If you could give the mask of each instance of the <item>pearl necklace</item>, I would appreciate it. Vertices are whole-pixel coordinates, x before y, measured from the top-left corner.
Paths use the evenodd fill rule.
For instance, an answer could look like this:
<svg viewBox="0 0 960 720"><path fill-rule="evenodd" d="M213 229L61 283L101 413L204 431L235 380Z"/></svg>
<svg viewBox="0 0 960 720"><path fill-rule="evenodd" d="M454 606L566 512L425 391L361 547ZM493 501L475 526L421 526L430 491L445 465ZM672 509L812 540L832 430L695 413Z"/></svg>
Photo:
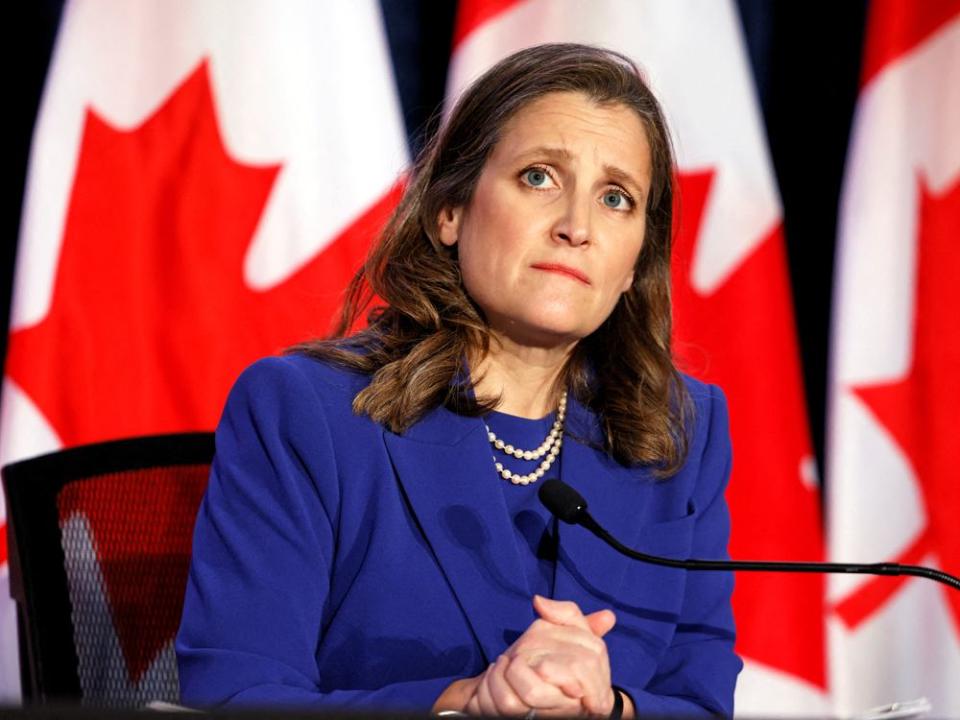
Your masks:
<svg viewBox="0 0 960 720"><path fill-rule="evenodd" d="M547 456L534 471L525 475L513 472L505 467L493 456L494 463L497 471L502 478L516 485L527 485L540 479L552 465L560 453L567 401L567 393L565 390L560 399L556 419L548 435L536 450L523 450L505 442L501 439L485 424L489 441L495 449L519 459L534 460Z"/></svg>

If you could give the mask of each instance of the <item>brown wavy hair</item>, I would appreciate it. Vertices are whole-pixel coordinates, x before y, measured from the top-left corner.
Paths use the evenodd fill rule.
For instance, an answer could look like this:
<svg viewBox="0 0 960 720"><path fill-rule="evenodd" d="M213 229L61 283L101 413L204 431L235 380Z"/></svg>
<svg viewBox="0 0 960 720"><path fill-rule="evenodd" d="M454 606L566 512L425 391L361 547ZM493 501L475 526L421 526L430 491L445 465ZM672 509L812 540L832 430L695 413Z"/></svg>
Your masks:
<svg viewBox="0 0 960 720"><path fill-rule="evenodd" d="M644 126L651 151L652 182L646 208L646 230L631 289L622 294L611 315L573 350L557 383L596 413L603 431L603 449L622 464L650 464L658 476L669 477L681 467L687 452L687 424L691 405L671 355L670 257L674 187L672 146L659 104L631 59L613 51L575 44L546 44L522 50L499 62L466 90L438 133L429 141L415 163L402 199L348 290L339 323L330 339L311 341L291 349L371 375L371 383L356 395L352 408L400 434L431 409L443 405L462 415L480 415L496 408L499 398L476 397L467 362L490 351L491 334L482 312L464 291L456 249L439 243L437 223L442 209L469 205L485 163L508 120L529 102L555 91L581 93L600 105L622 105L634 110ZM377 297L383 302L369 311L367 329L348 335Z"/></svg>

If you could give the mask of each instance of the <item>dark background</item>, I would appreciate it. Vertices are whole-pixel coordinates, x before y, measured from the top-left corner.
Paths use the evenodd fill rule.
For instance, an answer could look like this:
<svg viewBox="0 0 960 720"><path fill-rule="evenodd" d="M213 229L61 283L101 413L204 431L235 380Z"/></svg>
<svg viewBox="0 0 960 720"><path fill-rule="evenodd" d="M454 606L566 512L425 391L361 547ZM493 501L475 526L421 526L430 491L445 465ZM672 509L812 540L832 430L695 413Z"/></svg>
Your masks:
<svg viewBox="0 0 960 720"><path fill-rule="evenodd" d="M866 0L847 0L837 3L804 3L785 0L737 0L783 205L786 240L812 435L820 468L823 460L824 411L834 245L838 201L851 117L856 99L867 5ZM3 233L6 238L0 264L0 358L5 356L11 285L32 130L63 4L62 0L29 0L7 10L9 37L14 38L16 60L8 66L13 88L7 113L13 150L9 167L13 180ZM427 121L443 98L456 5L456 0L380 0L412 152L421 146Z"/></svg>

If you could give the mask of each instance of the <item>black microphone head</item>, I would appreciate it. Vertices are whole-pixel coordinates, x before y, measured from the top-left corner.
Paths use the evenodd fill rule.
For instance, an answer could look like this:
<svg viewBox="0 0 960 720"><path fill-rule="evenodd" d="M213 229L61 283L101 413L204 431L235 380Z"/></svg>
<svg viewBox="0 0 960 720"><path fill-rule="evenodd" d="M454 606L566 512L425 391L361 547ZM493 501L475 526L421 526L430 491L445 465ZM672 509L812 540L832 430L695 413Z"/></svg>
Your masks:
<svg viewBox="0 0 960 720"><path fill-rule="evenodd" d="M586 510L587 504L584 498L571 486L558 479L545 480L538 490L538 496L542 504L556 517L569 524L576 524L580 522L582 515Z"/></svg>

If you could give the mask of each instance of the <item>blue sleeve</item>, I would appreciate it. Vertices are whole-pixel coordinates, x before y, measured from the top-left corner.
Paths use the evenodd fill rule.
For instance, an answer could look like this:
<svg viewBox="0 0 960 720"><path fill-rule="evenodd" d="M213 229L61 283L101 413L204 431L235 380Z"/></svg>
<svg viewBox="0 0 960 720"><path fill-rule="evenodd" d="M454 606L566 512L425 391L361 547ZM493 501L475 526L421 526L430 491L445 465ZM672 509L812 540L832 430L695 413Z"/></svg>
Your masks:
<svg viewBox="0 0 960 720"><path fill-rule="evenodd" d="M662 658L655 675L643 689L618 682L614 668L614 681L629 693L634 702L637 715L733 716L733 700L736 679L743 663L734 652L735 631L731 602L734 575L729 572L687 572L684 600L674 637ZM693 501L697 514L690 557L710 559L726 559L730 525L729 513L724 494L731 470L732 458L726 402L722 392L714 386L707 386L709 393L706 412L700 431L706 434Z"/></svg>
<svg viewBox="0 0 960 720"><path fill-rule="evenodd" d="M231 392L216 435L216 454L207 491L196 522L192 560L180 629L176 642L182 703L198 707L232 704L255 706L361 707L426 710L455 678L438 678L400 683L367 690L337 690L325 693L315 655L322 638L337 531L339 494L336 463L326 416L315 388L291 360L275 358L256 363L242 375Z"/></svg>

